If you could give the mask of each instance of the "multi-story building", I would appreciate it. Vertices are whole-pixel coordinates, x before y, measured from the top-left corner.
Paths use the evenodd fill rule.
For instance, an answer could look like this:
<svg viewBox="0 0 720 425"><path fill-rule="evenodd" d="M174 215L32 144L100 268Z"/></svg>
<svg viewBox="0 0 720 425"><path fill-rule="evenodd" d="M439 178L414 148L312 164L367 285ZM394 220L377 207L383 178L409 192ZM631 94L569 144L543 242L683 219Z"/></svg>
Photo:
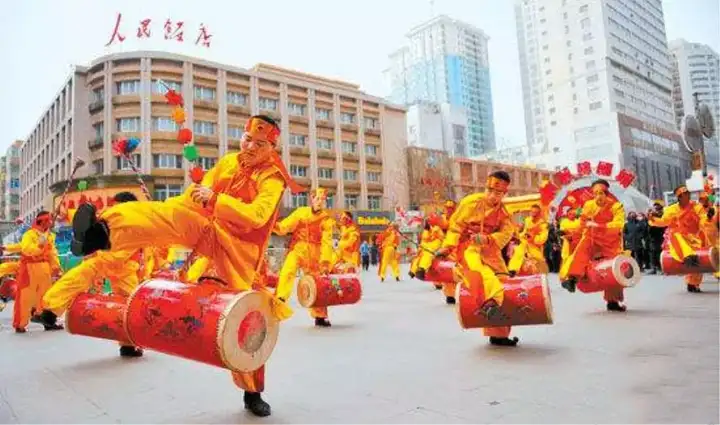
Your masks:
<svg viewBox="0 0 720 425"><path fill-rule="evenodd" d="M441 15L411 29L407 35L408 44L389 55L390 65L385 74L391 88L390 100L408 106L419 102L428 101L465 109L468 145L466 154L472 156L495 149L495 140L488 54L488 38L483 31L466 23Z"/></svg>
<svg viewBox="0 0 720 425"><path fill-rule="evenodd" d="M4 182L0 186L0 221L5 221L9 220L6 214L6 209L7 187L4 183L6 180L6 176L7 160L6 156L0 156L0 182Z"/></svg>
<svg viewBox="0 0 720 425"><path fill-rule="evenodd" d="M441 104L430 102L419 102L408 107L407 115L408 137L408 145L446 151L452 156L467 157L467 143L466 128L467 118L464 108L451 105L447 103Z"/></svg>
<svg viewBox="0 0 720 425"><path fill-rule="evenodd" d="M669 167L682 169L684 175L688 166L688 157L671 138L642 140L641 147L626 149L621 139L623 116L627 116L658 133L664 131L675 132L675 118L671 100L672 69L663 20L662 0L612 0L590 1L558 0L516 0L515 6L528 144L537 162L554 168L574 164L577 160L608 161L618 166L643 167L650 169ZM652 184L672 184L663 180L653 180Z"/></svg>
<svg viewBox="0 0 720 425"><path fill-rule="evenodd" d="M3 205L2 211L6 220L13 221L20 216L20 148L22 144L22 140L15 140L8 148L5 155L4 179L0 179L0 182L4 188Z"/></svg>
<svg viewBox="0 0 720 425"><path fill-rule="evenodd" d="M340 208L375 210L389 209L391 203L407 204L407 189L400 188L389 164L403 157L406 144L406 109L362 92L357 85L263 64L245 69L163 52L128 52L101 57L87 67L78 67L22 148L22 214L28 215L40 208L49 185L67 177L75 157L87 162L78 175L131 174L128 162L113 155L112 140L134 137L142 140L134 159L157 200L178 195L187 181L187 162L182 155L182 145L175 141L178 127L170 117L171 109L162 96L168 86L182 93L186 101L187 126L193 130L201 165L206 168L213 166L219 156L238 148L245 120L252 114L265 113L279 120L282 134L278 148L292 175L305 187L323 186L330 190L329 203ZM307 194L288 195L284 200L285 208L307 204ZM388 196L388 191L398 195Z"/></svg>
<svg viewBox="0 0 720 425"><path fill-rule="evenodd" d="M681 131L683 118L687 115L695 115L695 94L697 94L697 101L706 104L712 112L717 133L720 116L720 54L705 44L689 42L683 39L678 39L670 42L670 49L672 53L674 69L673 78L674 82L672 94L675 112L675 121L677 129ZM718 166L718 141L720 137L716 134L713 138L707 141L705 149L708 165Z"/></svg>

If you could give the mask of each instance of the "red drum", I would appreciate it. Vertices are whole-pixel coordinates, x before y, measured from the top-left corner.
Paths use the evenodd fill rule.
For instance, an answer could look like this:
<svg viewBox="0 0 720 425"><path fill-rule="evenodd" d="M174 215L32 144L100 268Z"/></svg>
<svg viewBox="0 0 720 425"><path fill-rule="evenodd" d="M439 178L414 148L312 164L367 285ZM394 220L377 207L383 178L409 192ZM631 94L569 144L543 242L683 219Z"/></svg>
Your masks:
<svg viewBox="0 0 720 425"><path fill-rule="evenodd" d="M456 289L455 298L457 303L456 310L458 319L462 328L467 329L476 328L548 324L553 324L553 312L550 292L546 275L534 275L510 278L503 281L504 291L504 300L499 313L492 318L488 318L481 310L484 299L484 294L473 294L464 284L458 284Z"/></svg>
<svg viewBox="0 0 720 425"><path fill-rule="evenodd" d="M170 269L162 269L153 273L152 276L155 279L163 279L170 280L177 279L178 275L177 271Z"/></svg>
<svg viewBox="0 0 720 425"><path fill-rule="evenodd" d="M354 265L350 263L339 263L334 266L334 267L331 273L332 274L357 274L358 272L357 267Z"/></svg>
<svg viewBox="0 0 720 425"><path fill-rule="evenodd" d="M362 290L358 276L355 274L348 274L338 275L332 274L325 276L318 276L306 275L301 278L298 284L297 293L298 300L301 306L308 308L333 306L338 305L348 305L358 303L362 296Z"/></svg>
<svg viewBox="0 0 720 425"><path fill-rule="evenodd" d="M640 269L636 261L631 257L619 254L616 258L593 261L588 268L586 279L582 279L577 282L577 288L580 292L587 293L591 293L603 291L618 286L627 288L635 286L640 280L642 276Z"/></svg>
<svg viewBox="0 0 720 425"><path fill-rule="evenodd" d="M449 283L453 283L461 281L456 274L456 262L442 259L435 259L432 264L429 270L426 271L424 280L430 282Z"/></svg>
<svg viewBox="0 0 720 425"><path fill-rule="evenodd" d="M699 266L691 267L677 261L673 258L668 250L664 250L661 255L661 265L663 273L667 275L680 275L689 274L714 273L718 271L720 260L720 253L717 247L710 247L695 250L698 256L699 262Z"/></svg>
<svg viewBox="0 0 720 425"><path fill-rule="evenodd" d="M276 288L278 283L279 278L278 274L271 272L270 272L266 275L265 282L265 286L268 287L272 288Z"/></svg>
<svg viewBox="0 0 720 425"><path fill-rule="evenodd" d="M65 327L70 334L81 335L121 342L129 341L125 325L125 318L127 303L127 298L119 295L111 295L83 293L77 296L72 302L65 315Z"/></svg>
<svg viewBox="0 0 720 425"><path fill-rule="evenodd" d="M6 278L0 281L0 298L9 299L16 299L17 284L15 279L11 278Z"/></svg>
<svg viewBox="0 0 720 425"><path fill-rule="evenodd" d="M277 341L279 325L271 311L271 301L267 295L256 291L237 292L213 283L189 284L173 281L155 279L147 281L138 287L128 300L126 323L128 334L134 345L239 372L249 372L259 369L270 356Z"/></svg>

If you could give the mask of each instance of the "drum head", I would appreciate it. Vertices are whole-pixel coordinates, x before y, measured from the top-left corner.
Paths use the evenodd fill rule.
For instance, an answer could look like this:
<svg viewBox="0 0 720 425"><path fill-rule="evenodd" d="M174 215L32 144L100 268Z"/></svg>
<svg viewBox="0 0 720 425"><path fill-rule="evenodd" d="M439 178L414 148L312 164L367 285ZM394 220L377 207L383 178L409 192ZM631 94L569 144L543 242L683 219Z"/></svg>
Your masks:
<svg viewBox="0 0 720 425"><path fill-rule="evenodd" d="M612 272L619 284L624 287L633 287L639 282L642 276L640 269L636 261L631 257L623 255L619 255L614 259L612 267Z"/></svg>
<svg viewBox="0 0 720 425"><path fill-rule="evenodd" d="M543 294L547 316L549 320L549 324L554 324L553 306L552 308L551 294L548 282L547 275L544 274L540 276Z"/></svg>
<svg viewBox="0 0 720 425"><path fill-rule="evenodd" d="M314 277L310 275L304 275L300 280L298 284L297 291L297 296L299 304L306 308L311 308L316 301L317 297L317 286Z"/></svg>
<svg viewBox="0 0 720 425"><path fill-rule="evenodd" d="M247 291L237 295L227 306L218 324L217 340L218 350L225 364L235 371L244 372L250 372L256 370L266 363L276 345L279 329L279 322L274 318L271 308L271 301L269 296L255 291Z"/></svg>
<svg viewBox="0 0 720 425"><path fill-rule="evenodd" d="M713 247L715 246L709 248L710 263L714 271L717 272L718 270L720 259L720 252L717 247Z"/></svg>
<svg viewBox="0 0 720 425"><path fill-rule="evenodd" d="M462 329L467 329L467 328L463 320L461 309L461 305L462 305L460 296L464 288L464 284L465 283L461 282L456 284L455 293L454 292L455 302L455 308L456 316L460 325Z"/></svg>

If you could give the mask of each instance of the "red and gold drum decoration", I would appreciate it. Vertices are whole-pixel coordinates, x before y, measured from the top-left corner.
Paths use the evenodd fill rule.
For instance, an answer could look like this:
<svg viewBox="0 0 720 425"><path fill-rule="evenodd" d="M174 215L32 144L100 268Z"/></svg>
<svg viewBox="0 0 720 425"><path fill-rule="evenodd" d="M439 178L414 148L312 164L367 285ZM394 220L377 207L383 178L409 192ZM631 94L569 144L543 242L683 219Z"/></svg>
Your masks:
<svg viewBox="0 0 720 425"><path fill-rule="evenodd" d="M661 257L661 265L663 273L667 275L682 275L689 274L714 273L718 271L720 260L720 253L717 247L710 247L695 250L699 260L699 265L693 267L677 261L673 258L668 250L663 250Z"/></svg>
<svg viewBox="0 0 720 425"><path fill-rule="evenodd" d="M301 278L298 284L297 293L298 300L301 306L308 308L355 304L360 301L362 294L362 288L357 274L350 274L338 275L332 274L325 276L320 276L306 275Z"/></svg>
<svg viewBox="0 0 720 425"><path fill-rule="evenodd" d="M279 277L277 273L269 272L268 272L265 279L265 286L268 287L272 288L276 288L279 280Z"/></svg>
<svg viewBox="0 0 720 425"><path fill-rule="evenodd" d="M157 279L161 279L172 280L178 279L178 272L174 270L170 269L162 269L152 274L153 278Z"/></svg>
<svg viewBox="0 0 720 425"><path fill-rule="evenodd" d="M456 262L442 259L435 259L430 268L426 271L424 281L444 283L455 283L462 280L456 274Z"/></svg>
<svg viewBox="0 0 720 425"><path fill-rule="evenodd" d="M125 325L125 319L127 303L127 298L119 295L112 295L83 293L77 296L66 311L65 320L65 328L70 334L81 335L121 342L129 341Z"/></svg>
<svg viewBox="0 0 720 425"><path fill-rule="evenodd" d="M154 279L141 284L129 299L126 317L127 332L134 345L235 371L244 372L254 371L266 362L273 350L277 340L279 325L271 311L271 301L267 295L254 291L237 292L214 283L189 284L173 281Z"/></svg>
<svg viewBox="0 0 720 425"><path fill-rule="evenodd" d="M639 282L642 276L640 269L636 261L631 257L624 255L619 255L614 258L594 261L589 265L586 279L582 279L577 282L577 288L580 292L587 293L591 293L603 291L615 287L633 287Z"/></svg>
<svg viewBox="0 0 720 425"><path fill-rule="evenodd" d="M17 284L15 278L6 278L0 281L0 298L9 299L16 299Z"/></svg>
<svg viewBox="0 0 720 425"><path fill-rule="evenodd" d="M339 263L334 266L332 271L331 274L354 274L358 273L358 270L356 266L350 263Z"/></svg>
<svg viewBox="0 0 720 425"><path fill-rule="evenodd" d="M553 324L553 312L550 292L546 275L534 275L510 278L503 280L504 292L504 302L499 308L499 312L492 317L488 317L483 310L484 295L473 293L463 284L458 284L455 295L457 316L461 327L465 329L507 326Z"/></svg>

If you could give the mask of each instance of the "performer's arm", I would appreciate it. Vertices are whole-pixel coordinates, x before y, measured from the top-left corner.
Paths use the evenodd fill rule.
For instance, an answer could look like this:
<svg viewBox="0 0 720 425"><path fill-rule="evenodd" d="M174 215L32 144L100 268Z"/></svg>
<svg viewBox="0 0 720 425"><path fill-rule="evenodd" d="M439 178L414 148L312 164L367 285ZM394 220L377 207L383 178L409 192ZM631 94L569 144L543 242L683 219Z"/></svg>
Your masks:
<svg viewBox="0 0 720 425"><path fill-rule="evenodd" d="M9 244L4 246L3 251L6 253L20 253L22 249L22 248L20 243L16 243L14 244Z"/></svg>
<svg viewBox="0 0 720 425"><path fill-rule="evenodd" d="M45 248L45 244L40 245L40 239L37 232L33 231L27 231L23 236L20 243L21 247L21 254L27 256L37 256L43 254Z"/></svg>
<svg viewBox="0 0 720 425"><path fill-rule="evenodd" d="M622 231L624 227L625 223L625 216L624 209L623 205L619 202L615 202L611 207L612 217L612 221L600 226L609 229Z"/></svg>
<svg viewBox="0 0 720 425"><path fill-rule="evenodd" d="M329 268L332 262L333 254L333 224L331 220L325 220L322 225L322 230L320 256L320 262L321 266L325 268Z"/></svg>
<svg viewBox="0 0 720 425"><path fill-rule="evenodd" d="M512 221L509 217L505 217L500 224L500 227L498 231L493 233L489 236L496 246L500 249L504 248L511 240L515 232L515 227Z"/></svg>
<svg viewBox="0 0 720 425"><path fill-rule="evenodd" d="M250 204L226 194L221 193L214 195L208 205L212 210L215 217L219 219L256 229L266 225L273 215L276 210L285 187L285 182L279 177L273 176L264 180L258 188L258 194Z"/></svg>
<svg viewBox="0 0 720 425"><path fill-rule="evenodd" d="M59 256L55 242L55 236L51 234L48 238L48 241L50 253L49 258L50 260L51 270L58 272L62 270L60 265Z"/></svg>
<svg viewBox="0 0 720 425"><path fill-rule="evenodd" d="M460 203L458 207L449 220L447 232L443 241L442 248L455 248L459 243L461 235L466 226L466 220L472 215L473 211L474 201L471 201L469 197L465 197Z"/></svg>
<svg viewBox="0 0 720 425"><path fill-rule="evenodd" d="M708 223L710 221L708 218L708 214L704 207L700 204L695 204L694 208L694 212L698 215L700 222L701 223L699 223L701 227L705 227Z"/></svg>
<svg viewBox="0 0 720 425"><path fill-rule="evenodd" d="M544 245L548 239L549 233L549 224L543 220L539 226L539 231L534 237L532 242L536 245Z"/></svg>
<svg viewBox="0 0 720 425"><path fill-rule="evenodd" d="M351 250L354 248L359 240L359 232L356 228L352 227L350 228L346 249Z"/></svg>
<svg viewBox="0 0 720 425"><path fill-rule="evenodd" d="M668 207L664 209L662 217L658 217L650 216L649 222L650 226L661 227L666 227L670 225L675 219L679 210L677 207L677 204Z"/></svg>
<svg viewBox="0 0 720 425"><path fill-rule="evenodd" d="M295 231L300 221L301 211L303 211L299 208L291 212L289 216L282 220L276 222L274 227L273 232L279 235L286 235Z"/></svg>

